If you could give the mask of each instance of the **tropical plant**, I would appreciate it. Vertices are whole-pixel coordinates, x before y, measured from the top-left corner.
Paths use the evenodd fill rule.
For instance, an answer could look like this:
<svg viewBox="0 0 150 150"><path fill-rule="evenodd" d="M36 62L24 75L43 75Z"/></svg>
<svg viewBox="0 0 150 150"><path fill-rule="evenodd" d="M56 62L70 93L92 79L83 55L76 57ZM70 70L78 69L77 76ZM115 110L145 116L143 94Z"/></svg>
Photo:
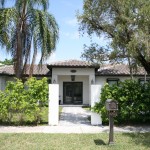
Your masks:
<svg viewBox="0 0 150 150"><path fill-rule="evenodd" d="M41 53L41 58L39 64L43 64L41 63L54 51L56 47L56 43L58 39L58 26L55 19L53 15L48 13L48 7L49 3L48 0L15 0L15 5L10 8L5 7L1 7L0 10L0 42L1 46L5 46L8 52L12 54L14 64L14 68L16 75L17 78L21 78L26 69L27 64L30 64L30 74L32 75L34 65L38 51ZM1 1L2 6L4 6L4 1L5 0Z"/></svg>

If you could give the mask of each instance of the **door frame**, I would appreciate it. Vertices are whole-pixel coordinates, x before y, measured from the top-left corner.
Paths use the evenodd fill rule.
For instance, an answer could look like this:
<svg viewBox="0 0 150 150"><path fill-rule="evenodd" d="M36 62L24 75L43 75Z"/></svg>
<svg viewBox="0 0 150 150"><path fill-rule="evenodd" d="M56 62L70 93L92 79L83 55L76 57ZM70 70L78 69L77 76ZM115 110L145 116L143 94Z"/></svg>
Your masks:
<svg viewBox="0 0 150 150"><path fill-rule="evenodd" d="M65 84L71 83L69 84L80 83L81 84L81 89L82 89L82 91L81 91L82 93L81 93L81 99L82 101L81 101L81 106L83 104L83 82L63 82L63 104L67 105L67 104L65 104L65 90L64 90ZM73 103L72 104L68 104L68 105L77 105ZM73 97L72 97L73 98ZM78 104L77 104L78 105Z"/></svg>

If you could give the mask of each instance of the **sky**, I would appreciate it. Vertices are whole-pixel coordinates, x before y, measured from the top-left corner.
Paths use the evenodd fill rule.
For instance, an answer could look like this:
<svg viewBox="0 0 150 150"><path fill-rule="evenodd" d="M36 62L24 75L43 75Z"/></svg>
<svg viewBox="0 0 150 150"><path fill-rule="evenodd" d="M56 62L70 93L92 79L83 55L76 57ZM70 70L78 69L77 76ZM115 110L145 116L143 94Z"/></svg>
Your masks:
<svg viewBox="0 0 150 150"><path fill-rule="evenodd" d="M83 0L50 0L50 4L48 12L52 14L55 18L58 24L59 28L59 40L57 44L55 52L52 54L50 58L49 57L45 63L50 63L50 62L66 60L73 59L78 59L78 60L82 59L81 56L84 50L84 44L89 45L90 45L91 41L94 42L101 43L101 45L106 45L106 39L102 38L104 37L100 38L100 39L95 36L92 36L92 40L88 35L85 34L83 37L79 32L79 25L77 21L77 16L76 18L77 11L82 12L83 2ZM0 51L0 60L4 60L5 58L9 59L10 58L9 54L5 53L4 50L2 51ZM40 53L38 53L38 54L36 62L37 64L40 59Z"/></svg>

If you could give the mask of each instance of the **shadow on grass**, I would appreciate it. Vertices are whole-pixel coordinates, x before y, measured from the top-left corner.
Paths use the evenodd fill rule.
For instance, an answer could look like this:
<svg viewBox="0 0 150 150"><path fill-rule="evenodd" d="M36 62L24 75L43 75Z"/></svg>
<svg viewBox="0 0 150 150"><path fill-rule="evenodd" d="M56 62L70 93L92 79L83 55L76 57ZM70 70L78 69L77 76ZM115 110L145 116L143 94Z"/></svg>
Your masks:
<svg viewBox="0 0 150 150"><path fill-rule="evenodd" d="M137 145L143 145L148 148L150 148L150 133L123 133L124 136L128 136L128 137L132 138L132 142L133 142Z"/></svg>
<svg viewBox="0 0 150 150"><path fill-rule="evenodd" d="M103 140L99 139L96 139L95 141L94 139L95 145L106 145L106 144Z"/></svg>

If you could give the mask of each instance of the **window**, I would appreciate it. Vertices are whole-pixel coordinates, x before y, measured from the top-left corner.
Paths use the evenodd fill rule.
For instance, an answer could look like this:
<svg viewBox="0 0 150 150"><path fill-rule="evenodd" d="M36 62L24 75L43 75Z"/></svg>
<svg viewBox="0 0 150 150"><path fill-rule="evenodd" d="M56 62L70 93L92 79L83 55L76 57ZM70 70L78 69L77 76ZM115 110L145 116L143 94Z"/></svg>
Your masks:
<svg viewBox="0 0 150 150"><path fill-rule="evenodd" d="M119 79L117 78L108 78L107 81L108 84L111 85L117 84L118 86Z"/></svg>
<svg viewBox="0 0 150 150"><path fill-rule="evenodd" d="M139 79L139 83L144 84L144 83L147 83L150 82L150 79L146 79L146 80L144 78L141 78ZM146 81L146 82L145 82Z"/></svg>

